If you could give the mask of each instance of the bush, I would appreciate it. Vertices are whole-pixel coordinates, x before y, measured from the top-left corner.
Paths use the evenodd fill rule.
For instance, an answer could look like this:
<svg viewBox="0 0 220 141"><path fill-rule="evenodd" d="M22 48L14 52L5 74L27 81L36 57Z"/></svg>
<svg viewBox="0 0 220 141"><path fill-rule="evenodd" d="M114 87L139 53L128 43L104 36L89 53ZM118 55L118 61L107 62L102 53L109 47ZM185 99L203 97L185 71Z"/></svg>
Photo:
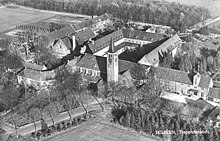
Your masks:
<svg viewBox="0 0 220 141"><path fill-rule="evenodd" d="M62 130L65 130L67 128L65 122L63 120L62 125Z"/></svg>
<svg viewBox="0 0 220 141"><path fill-rule="evenodd" d="M53 131L57 130L56 129L56 127L54 125L49 128Z"/></svg>
<svg viewBox="0 0 220 141"><path fill-rule="evenodd" d="M78 117L77 120L77 124L81 124L82 122L81 117Z"/></svg>
<svg viewBox="0 0 220 141"><path fill-rule="evenodd" d="M32 132L31 135L32 138L36 138L36 133L34 132Z"/></svg>
<svg viewBox="0 0 220 141"><path fill-rule="evenodd" d="M72 126L76 126L77 124L76 119L73 119L72 124Z"/></svg>
<svg viewBox="0 0 220 141"><path fill-rule="evenodd" d="M38 131L36 135L38 140L39 140L42 135L41 131Z"/></svg>
<svg viewBox="0 0 220 141"><path fill-rule="evenodd" d="M57 131L61 131L61 125L59 123L56 127Z"/></svg>
<svg viewBox="0 0 220 141"><path fill-rule="evenodd" d="M51 135L52 131L52 129L48 129L47 132L47 136Z"/></svg>
<svg viewBox="0 0 220 141"><path fill-rule="evenodd" d="M70 128L71 127L71 123L69 122L67 122L67 128Z"/></svg>

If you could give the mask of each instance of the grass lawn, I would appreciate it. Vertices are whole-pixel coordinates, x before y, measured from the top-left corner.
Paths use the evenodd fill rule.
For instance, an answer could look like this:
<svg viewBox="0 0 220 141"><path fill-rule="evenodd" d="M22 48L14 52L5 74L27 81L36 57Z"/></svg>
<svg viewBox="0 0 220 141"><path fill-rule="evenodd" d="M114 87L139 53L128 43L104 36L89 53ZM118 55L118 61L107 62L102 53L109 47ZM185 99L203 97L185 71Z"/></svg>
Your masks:
<svg viewBox="0 0 220 141"><path fill-rule="evenodd" d="M18 7L2 7L4 8L0 8L0 32L15 27L17 25L25 24L37 21L44 19L49 18L55 15L54 13L44 12L40 12L37 10L30 10Z"/></svg>
<svg viewBox="0 0 220 141"><path fill-rule="evenodd" d="M106 122L94 121L89 121L85 123L74 129L63 133L44 140L45 141L158 141L158 138L154 138L149 136L139 134L139 133L133 130L117 125Z"/></svg>

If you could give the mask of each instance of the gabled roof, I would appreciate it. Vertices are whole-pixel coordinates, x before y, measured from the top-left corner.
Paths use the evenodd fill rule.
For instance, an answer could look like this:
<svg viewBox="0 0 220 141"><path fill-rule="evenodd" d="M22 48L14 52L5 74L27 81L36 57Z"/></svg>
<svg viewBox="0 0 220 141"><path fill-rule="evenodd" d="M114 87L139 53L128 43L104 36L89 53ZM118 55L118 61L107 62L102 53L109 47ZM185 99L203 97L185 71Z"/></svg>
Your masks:
<svg viewBox="0 0 220 141"><path fill-rule="evenodd" d="M164 34L150 33L142 31L136 30L120 29L97 40L92 43L89 44L89 47L93 53L94 53L110 45L111 38L113 38L113 41L116 42L122 39L123 38L127 38L131 39L140 40L146 41L153 42L157 41L165 37L165 35ZM115 49L116 50L118 50L116 46Z"/></svg>
<svg viewBox="0 0 220 141"><path fill-rule="evenodd" d="M95 43L91 43L88 45L91 50L93 53L98 51L108 46L109 46L111 39L112 37L113 42L117 42L119 40L123 38L123 33L121 29L119 30L118 30L101 38L95 41L93 42Z"/></svg>
<svg viewBox="0 0 220 141"><path fill-rule="evenodd" d="M28 69L35 70L39 70L39 71L43 70L44 66L30 63L24 62L23 63L24 67Z"/></svg>
<svg viewBox="0 0 220 141"><path fill-rule="evenodd" d="M47 79L50 80L48 79L52 79L56 76L55 75L54 71L44 71L29 69L30 68L26 68L17 75L20 76L31 79L37 81L47 81Z"/></svg>
<svg viewBox="0 0 220 141"><path fill-rule="evenodd" d="M96 36L95 33L90 29L92 28L88 28L82 31L78 32L72 36L75 36L76 40L79 44L82 43L83 43L91 38L95 37Z"/></svg>
<svg viewBox="0 0 220 141"><path fill-rule="evenodd" d="M76 31L72 26L68 26L63 28L62 28L56 31L48 33L48 34L45 35L51 40L55 40L60 39L72 34L76 33Z"/></svg>
<svg viewBox="0 0 220 141"><path fill-rule="evenodd" d="M210 83L211 81L211 77L206 76L202 75L201 74L201 78L198 86L202 88L209 88Z"/></svg>
<svg viewBox="0 0 220 141"><path fill-rule="evenodd" d="M72 49L72 43L69 37L64 37L66 38L62 38L61 40L68 49Z"/></svg>
<svg viewBox="0 0 220 141"><path fill-rule="evenodd" d="M31 79L37 81L44 81L45 79L44 80L44 75L42 75L40 71L28 69L24 69L21 73L17 74L20 76Z"/></svg>
<svg viewBox="0 0 220 141"><path fill-rule="evenodd" d="M149 65L154 65L159 62L159 55L162 55L162 52L166 52L168 50L172 50L177 47L177 45L181 44L182 42L178 35L177 34L173 36L167 40L159 46L153 50L149 53L144 56L139 62L139 63Z"/></svg>
<svg viewBox="0 0 220 141"><path fill-rule="evenodd" d="M153 42L157 41L163 38L164 38L165 35L164 34L152 33L143 31L135 30L122 29L123 34L124 38L128 38L133 39L146 41Z"/></svg>
<svg viewBox="0 0 220 141"><path fill-rule="evenodd" d="M80 67L89 69L99 71L103 73L106 73L107 71L107 59L106 57L96 56L89 54L85 54L82 58L76 65L78 67ZM120 58L118 64L119 68L119 72L123 72L135 66L136 65L138 64L131 62L123 60L120 60Z"/></svg>
<svg viewBox="0 0 220 141"><path fill-rule="evenodd" d="M166 68L162 67L152 67L155 68L155 73L156 77L167 80L181 83L191 85L193 84L193 75L191 75L188 73L183 71L171 69Z"/></svg>
<svg viewBox="0 0 220 141"><path fill-rule="evenodd" d="M220 89L218 88L210 88L208 95L208 97L219 99L220 99Z"/></svg>
<svg viewBox="0 0 220 141"><path fill-rule="evenodd" d="M194 75L183 71L172 69L161 67L152 67L156 69L155 70L156 76L162 79L163 79L167 80L181 83L191 85L193 85L193 77ZM201 78L198 86L202 88L209 88L210 80L211 82L211 77L206 77L208 76L201 75Z"/></svg>

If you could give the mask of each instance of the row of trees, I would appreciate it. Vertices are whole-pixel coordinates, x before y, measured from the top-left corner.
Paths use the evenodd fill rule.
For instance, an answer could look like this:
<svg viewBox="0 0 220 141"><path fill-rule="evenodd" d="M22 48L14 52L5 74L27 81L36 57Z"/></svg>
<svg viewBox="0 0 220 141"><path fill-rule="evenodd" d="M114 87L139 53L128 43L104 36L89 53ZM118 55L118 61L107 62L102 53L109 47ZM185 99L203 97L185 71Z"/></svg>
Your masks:
<svg viewBox="0 0 220 141"><path fill-rule="evenodd" d="M137 3L133 3L132 6L126 2L120 1L111 2L106 0L102 1L97 0L87 1L89 0L77 1L72 1L68 2L64 1L59 1L43 0L45 1L37 0L26 0L22 1L16 0L11 0L11 2L15 2L17 4L35 8L49 10L60 11L72 13L76 13L88 15L100 15L105 13L109 13L118 18L125 20L139 21L144 22L171 26L175 29L180 30L184 30L186 26L190 26L210 17L209 11L203 8L199 7L182 5L177 3L159 2L158 0L157 2L151 1L152 2L143 1Z"/></svg>
<svg viewBox="0 0 220 141"><path fill-rule="evenodd" d="M196 57L195 52L191 50L188 50L188 52L182 55L177 56L173 58L172 55L172 54L169 50L168 52L163 54L163 58L162 56L160 63L160 66L168 68L176 69L184 71L193 73L200 72L201 74L205 74L208 72L215 72L220 69L220 53L219 49L216 51L211 51L207 49L203 48L200 51L202 56L200 58Z"/></svg>
<svg viewBox="0 0 220 141"><path fill-rule="evenodd" d="M52 86L46 90L42 90L38 91L32 86L20 86L19 90L16 86L11 84L11 81L5 82L5 86L3 90L0 94L5 102L6 109L10 109L12 111L6 117L7 121L11 123L15 126L15 130L17 131L18 127L25 124L33 122L35 126L36 131L36 121L40 121L45 124L45 119L49 117L55 126L54 117L64 111L68 111L69 119L72 120L72 113L73 109L78 107L81 105L85 111L86 115L88 113L87 106L92 102L93 98L99 103L101 108L104 109L103 105L98 100L97 86L90 86L89 88L87 84L83 84L82 80L82 76L78 73L69 73L65 67L60 67L62 68L56 70L56 74L55 79L54 86ZM42 126L43 128L48 126Z"/></svg>
<svg viewBox="0 0 220 141"><path fill-rule="evenodd" d="M178 141L185 141L189 140L196 141L216 141L220 139L220 132L215 128L208 127L203 124L205 123L198 123L188 120L186 120L182 119L180 115L169 116L165 116L162 111L158 110L154 112L147 110L142 110L138 108L126 106L121 106L119 110L116 108L112 110L112 112L115 122L117 122L124 126L132 128L138 131L142 131L152 135L158 136L163 138L167 140ZM190 134L184 133L180 131L188 131L192 132L192 133ZM199 133L194 133L193 132L194 131L202 131Z"/></svg>

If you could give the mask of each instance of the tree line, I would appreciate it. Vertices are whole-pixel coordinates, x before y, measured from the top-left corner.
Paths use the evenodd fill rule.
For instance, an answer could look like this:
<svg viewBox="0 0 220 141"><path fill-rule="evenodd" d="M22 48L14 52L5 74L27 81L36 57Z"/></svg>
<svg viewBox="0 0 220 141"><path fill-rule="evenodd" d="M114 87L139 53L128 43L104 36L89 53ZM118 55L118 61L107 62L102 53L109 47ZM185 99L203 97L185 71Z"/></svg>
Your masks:
<svg viewBox="0 0 220 141"><path fill-rule="evenodd" d="M51 10L63 12L74 13L89 15L100 15L105 13L109 13L118 18L127 21L129 20L155 24L166 25L170 26L177 30L184 30L186 27L191 26L201 21L210 17L210 12L206 9L199 7L184 5L176 3L163 2L157 1L150 1L152 2L143 1L134 3L131 5L125 2L121 1L112 2L105 0L100 1L96 0L87 1L89 0L73 1L68 2L64 1L38 0L21 0L23 1L15 0L10 1L20 5L36 8L38 9Z"/></svg>
<svg viewBox="0 0 220 141"><path fill-rule="evenodd" d="M129 127L136 130L137 131L142 131L148 134L158 136L167 140L178 141L185 141L189 140L194 141L216 141L220 139L220 133L218 129L206 126L204 123L198 123L188 120L183 119L180 115L177 114L173 116L168 116L164 115L162 111L158 110L154 111L145 110L133 107L125 106L121 105L119 109L117 108L113 109L112 112L113 117L114 121L126 127ZM192 133L188 135L185 131L191 131ZM202 131L199 133L193 133L193 130L194 131Z"/></svg>
<svg viewBox="0 0 220 141"><path fill-rule="evenodd" d="M191 73L195 73L199 72L201 74L205 74L205 76L208 72L213 73L219 70L220 70L220 52L219 48L216 50L210 50L206 48L202 48L200 49L200 53L201 55L199 57L195 55L194 47L189 44L185 45L181 48L187 48L187 52L183 53L185 54L180 54L174 57L172 57L172 52L169 51L165 53L166 52L163 53L161 58L160 59L160 63L159 65L163 67L175 69Z"/></svg>

